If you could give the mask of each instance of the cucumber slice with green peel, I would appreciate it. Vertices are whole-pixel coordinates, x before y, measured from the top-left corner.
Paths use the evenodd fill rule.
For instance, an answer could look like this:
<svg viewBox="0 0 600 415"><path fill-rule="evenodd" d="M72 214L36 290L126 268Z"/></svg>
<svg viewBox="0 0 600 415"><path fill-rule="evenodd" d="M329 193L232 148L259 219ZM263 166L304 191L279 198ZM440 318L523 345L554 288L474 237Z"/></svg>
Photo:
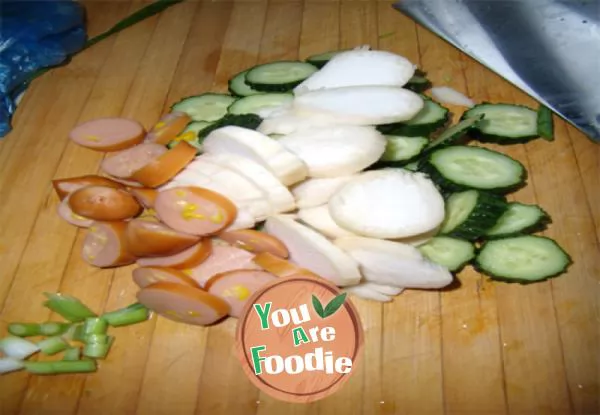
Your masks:
<svg viewBox="0 0 600 415"><path fill-rule="evenodd" d="M246 73L245 82L252 88L259 91L270 92L288 92L318 70L315 66L305 62L297 61L280 61L259 65L252 68Z"/></svg>
<svg viewBox="0 0 600 415"><path fill-rule="evenodd" d="M228 89L231 94L237 96L242 97L255 95L263 93L254 89L247 85L245 80L246 74L248 70L245 71L241 72L236 75L228 81Z"/></svg>
<svg viewBox="0 0 600 415"><path fill-rule="evenodd" d="M445 267L450 271L455 272L459 271L463 266L475 257L475 246L470 242L465 240L444 236L436 236L423 245L418 247L419 250L426 258L435 263Z"/></svg>
<svg viewBox="0 0 600 415"><path fill-rule="evenodd" d="M198 139L199 132L213 124L212 122L200 121L195 121L188 124L181 134L174 140L173 140L166 145L169 149L174 147L178 143L183 140L188 142L191 145L197 148L198 150L197 154L199 154L202 149L201 140Z"/></svg>
<svg viewBox="0 0 600 415"><path fill-rule="evenodd" d="M493 279L508 282L514 282L525 284L544 280L565 273L572 261L570 257L554 240L546 237L531 235L524 235L513 237L487 241L480 249L474 261L474 265L476 269L488 275Z"/></svg>
<svg viewBox="0 0 600 415"><path fill-rule="evenodd" d="M507 209L508 205L502 196L475 190L467 190L467 191L451 194L446 201L445 208L445 219L440 228L440 234L464 239L472 241L476 240L492 228Z"/></svg>
<svg viewBox="0 0 600 415"><path fill-rule="evenodd" d="M197 137L197 135L200 131L209 126L213 124L214 124L214 122L202 121L194 121L189 123L183 131L181 135L182 135L189 132L195 133Z"/></svg>
<svg viewBox="0 0 600 415"><path fill-rule="evenodd" d="M255 114L228 114L198 132L198 137L201 141L213 131L226 126L237 126L249 129L254 130L262 123L262 118Z"/></svg>
<svg viewBox="0 0 600 415"><path fill-rule="evenodd" d="M426 147L426 152L430 152L434 149L454 144L458 144L461 139L466 136L467 132L468 132L477 126L479 122L483 119L483 116L479 116L463 120L445 130Z"/></svg>
<svg viewBox="0 0 600 415"><path fill-rule="evenodd" d="M488 239L492 239L503 238L516 235L537 232L545 229L546 225L551 223L551 218L542 208L536 205L529 205L516 202L508 203L508 208L492 228L488 229L484 236Z"/></svg>
<svg viewBox="0 0 600 415"><path fill-rule="evenodd" d="M330 51L318 54L312 55L305 59L306 62L320 69L332 58L338 54L342 52L349 51L347 50L338 50L334 51Z"/></svg>
<svg viewBox="0 0 600 415"><path fill-rule="evenodd" d="M418 171L418 167L419 165L418 161L415 161L402 166L403 169L415 172Z"/></svg>
<svg viewBox="0 0 600 415"><path fill-rule="evenodd" d="M537 112L525 106L509 104L496 104L485 103L474 106L463 114L462 119L466 119L483 115L484 119L477 126L472 135L482 142L494 142L500 144L510 144L526 142L538 137L537 120Z"/></svg>
<svg viewBox="0 0 600 415"><path fill-rule="evenodd" d="M229 114L260 114L260 111L266 109L270 109L283 106L292 102L294 97L291 93L265 93L258 95L254 95L241 98L233 103L228 109Z"/></svg>
<svg viewBox="0 0 600 415"><path fill-rule="evenodd" d="M424 107L417 115L407 122L378 125L377 130L384 134L404 136L427 136L441 127L446 124L449 116L449 110L436 102L424 96Z"/></svg>
<svg viewBox="0 0 600 415"><path fill-rule="evenodd" d="M387 141L385 150L380 159L381 162L397 162L410 160L417 156L426 147L429 142L428 138L424 137L410 137L387 135L386 138Z"/></svg>
<svg viewBox="0 0 600 415"><path fill-rule="evenodd" d="M429 175L432 180L439 186L449 191L458 191L470 189L486 190L497 193L504 193L518 188L524 184L526 177L526 170L521 163L504 154L484 148L475 146L449 146L435 150L426 157L422 159L419 165L419 170Z"/></svg>
<svg viewBox="0 0 600 415"><path fill-rule="evenodd" d="M416 69L414 74L404 87L408 89L418 93L423 92L430 88L432 84L429 79L426 78L426 73L418 69Z"/></svg>
<svg viewBox="0 0 600 415"><path fill-rule="evenodd" d="M188 97L183 99L172 106L170 111L180 111L189 115L193 121L205 121L209 122L218 120L227 114L227 109L237 98L224 94L210 93L206 93L201 95Z"/></svg>
<svg viewBox="0 0 600 415"><path fill-rule="evenodd" d="M548 141L554 141L554 128L552 115L552 111L544 105L540 105L538 109L537 116L537 133L544 139Z"/></svg>

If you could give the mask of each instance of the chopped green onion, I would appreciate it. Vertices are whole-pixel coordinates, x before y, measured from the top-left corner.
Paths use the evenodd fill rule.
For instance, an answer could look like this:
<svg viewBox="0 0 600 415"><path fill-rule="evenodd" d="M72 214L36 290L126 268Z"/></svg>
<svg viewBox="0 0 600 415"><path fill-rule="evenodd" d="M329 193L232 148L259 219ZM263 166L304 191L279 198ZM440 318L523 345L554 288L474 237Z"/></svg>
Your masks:
<svg viewBox="0 0 600 415"><path fill-rule="evenodd" d="M41 352L47 355L53 355L62 351L68 348L68 344L62 337L58 336L53 336L55 337L50 337L43 340L37 343L38 347L40 348Z"/></svg>
<svg viewBox="0 0 600 415"><path fill-rule="evenodd" d="M66 361L75 361L80 360L81 356L81 349L78 347L69 347L65 352L63 356L63 360Z"/></svg>
<svg viewBox="0 0 600 415"><path fill-rule="evenodd" d="M0 374L8 373L11 372L23 369L24 365L22 361L6 357L8 358L0 358Z"/></svg>
<svg viewBox="0 0 600 415"><path fill-rule="evenodd" d="M150 314L149 310L143 305L139 303L134 303L125 308L106 313L102 315L102 318L106 320L110 326L115 327L124 326L139 323L148 319Z"/></svg>
<svg viewBox="0 0 600 415"><path fill-rule="evenodd" d="M47 322L40 325L40 330L42 335L49 336L53 336L60 335L66 332L72 325L68 323L58 322Z"/></svg>
<svg viewBox="0 0 600 415"><path fill-rule="evenodd" d="M27 340L14 336L10 336L0 340L0 350L8 357L20 360L24 359L33 354L39 351L41 349L37 345Z"/></svg>
<svg viewBox="0 0 600 415"><path fill-rule="evenodd" d="M45 293L48 300L43 304L48 308L60 315L64 318L72 322L79 322L84 320L89 317L94 317L97 315L77 299L70 296L61 294Z"/></svg>
<svg viewBox="0 0 600 415"><path fill-rule="evenodd" d="M64 373L79 373L96 372L96 362L93 360L62 361L39 361L35 362L31 361L24 362L25 369L29 372L35 374L44 374L46 375Z"/></svg>
<svg viewBox="0 0 600 415"><path fill-rule="evenodd" d="M41 334L41 325L37 323L12 323L8 325L8 332L14 336L23 337L36 336Z"/></svg>
<svg viewBox="0 0 600 415"><path fill-rule="evenodd" d="M109 336L104 334L88 334L90 335L85 335L84 339L86 344L107 344L108 340L109 340Z"/></svg>
<svg viewBox="0 0 600 415"><path fill-rule="evenodd" d="M84 327L83 331L85 335L92 334L106 334L108 329L108 323L103 318L99 317L93 317L85 319Z"/></svg>
<svg viewBox="0 0 600 415"><path fill-rule="evenodd" d="M73 341L77 341L82 343L86 342L85 341L84 325L80 324L75 327L72 338Z"/></svg>
<svg viewBox="0 0 600 415"><path fill-rule="evenodd" d="M87 357L98 359L104 359L107 355L114 341L114 336L107 336L104 342L89 342L84 346L83 351L83 355Z"/></svg>

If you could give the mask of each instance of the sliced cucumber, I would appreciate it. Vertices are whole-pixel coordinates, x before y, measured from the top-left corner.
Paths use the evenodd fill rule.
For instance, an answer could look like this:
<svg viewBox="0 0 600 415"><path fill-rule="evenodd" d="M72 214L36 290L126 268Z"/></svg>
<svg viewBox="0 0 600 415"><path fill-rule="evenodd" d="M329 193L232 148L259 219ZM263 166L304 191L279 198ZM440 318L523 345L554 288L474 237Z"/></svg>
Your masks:
<svg viewBox="0 0 600 415"><path fill-rule="evenodd" d="M292 102L294 97L291 93L265 93L258 95L254 95L241 98L233 103L228 109L229 114L260 114L260 110L279 107Z"/></svg>
<svg viewBox="0 0 600 415"><path fill-rule="evenodd" d="M381 156L380 161L385 162L393 162L408 161L418 155L429 142L429 140L425 137L408 137L387 135L386 138L387 142L384 154Z"/></svg>
<svg viewBox="0 0 600 415"><path fill-rule="evenodd" d="M416 69L414 74L404 87L415 92L419 93L424 91L430 88L433 84L426 78L426 73L418 69Z"/></svg>
<svg viewBox="0 0 600 415"><path fill-rule="evenodd" d="M259 65L252 68L246 73L246 83L253 89L266 92L284 92L291 91L292 89L318 70L316 67L308 63L299 61L280 61Z"/></svg>
<svg viewBox="0 0 600 415"><path fill-rule="evenodd" d="M189 115L193 121L215 121L221 118L227 114L227 109L237 98L224 94L210 93L206 93L201 95L188 97L183 99L171 107L171 111L182 111Z"/></svg>
<svg viewBox="0 0 600 415"><path fill-rule="evenodd" d="M508 208L498 220L494 226L485 233L486 238L491 239L513 236L520 234L530 233L543 230L547 224L551 222L550 216L540 207L536 205L529 205L516 202L508 203Z"/></svg>
<svg viewBox="0 0 600 415"><path fill-rule="evenodd" d="M416 161L405 165L401 168L414 172L418 171L418 165L419 165L418 161Z"/></svg>
<svg viewBox="0 0 600 415"><path fill-rule="evenodd" d="M332 58L338 54L348 50L338 50L334 51L330 51L318 54L312 55L306 58L306 62L320 69Z"/></svg>
<svg viewBox="0 0 600 415"><path fill-rule="evenodd" d="M537 133L544 139L548 141L554 141L554 128L552 115L552 111L544 105L540 105L538 109L537 116Z"/></svg>
<svg viewBox="0 0 600 415"><path fill-rule="evenodd" d="M440 228L440 234L457 237L468 240L475 240L485 234L489 229L495 225L498 220L508 208L506 201L502 196L474 190L467 190L467 191L451 194L446 201L445 208L446 212L445 219Z"/></svg>
<svg viewBox="0 0 600 415"><path fill-rule="evenodd" d="M465 240L444 236L436 236L423 245L417 247L426 258L435 263L445 267L450 271L454 272L458 271L467 263L475 257L475 248L473 244Z"/></svg>
<svg viewBox="0 0 600 415"><path fill-rule="evenodd" d="M376 126L381 133L386 134L404 136L427 136L448 122L449 110L436 102L424 96L424 107L417 115L407 122L387 124Z"/></svg>
<svg viewBox="0 0 600 415"><path fill-rule="evenodd" d="M198 133L198 136L201 141L213 131L220 128L227 126L237 126L249 129L255 130L262 123L262 118L255 114L227 114L222 118L203 129Z"/></svg>
<svg viewBox="0 0 600 415"><path fill-rule="evenodd" d="M463 120L445 130L427 146L426 151L429 152L434 149L450 145L457 144L462 138L466 136L467 132L475 128L483 118L483 116L479 116Z"/></svg>
<svg viewBox="0 0 600 415"><path fill-rule="evenodd" d="M435 183L449 191L457 191L469 189L487 190L500 193L511 191L523 185L526 177L526 171L522 164L504 154L484 148L475 146L450 146L435 150L420 162L419 170L427 173Z"/></svg>
<svg viewBox="0 0 600 415"><path fill-rule="evenodd" d="M213 124L212 122L200 121L196 121L188 124L181 134L173 140L167 144L167 148L172 148L181 141L187 141L191 145L197 148L199 154L202 149L201 140L197 137L199 136L199 132Z"/></svg>
<svg viewBox="0 0 600 415"><path fill-rule="evenodd" d="M484 119L477 126L474 135L479 141L492 142L503 144L510 144L524 142L531 140L538 137L537 122L537 112L525 106L509 104L496 104L485 103L474 106L463 114L462 119L466 119L483 115Z"/></svg>
<svg viewBox="0 0 600 415"><path fill-rule="evenodd" d="M495 240L486 242L481 248L474 262L475 267L488 275L493 279L500 280L507 282L530 283L547 279L561 274L566 271L572 261L569 255L553 240L546 237L530 235L524 235L515 237Z"/></svg>
<svg viewBox="0 0 600 415"><path fill-rule="evenodd" d="M246 73L248 72L247 70L239 73L229 80L228 85L229 92L233 95L242 97L255 95L263 93L256 90L247 85L245 81Z"/></svg>
<svg viewBox="0 0 600 415"><path fill-rule="evenodd" d="M196 137L200 131L205 128L213 124L213 122L201 121L195 121L190 123L189 123L184 130L183 129L182 135L189 132L196 133Z"/></svg>

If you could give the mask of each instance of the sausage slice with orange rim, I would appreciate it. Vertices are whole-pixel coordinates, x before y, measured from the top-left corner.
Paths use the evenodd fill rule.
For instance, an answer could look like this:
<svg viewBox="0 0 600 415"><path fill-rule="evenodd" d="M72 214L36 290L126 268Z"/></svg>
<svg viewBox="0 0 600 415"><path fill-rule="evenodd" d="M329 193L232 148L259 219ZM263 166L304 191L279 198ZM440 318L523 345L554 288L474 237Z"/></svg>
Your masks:
<svg viewBox="0 0 600 415"><path fill-rule="evenodd" d="M188 165L195 157L197 152L196 148L184 141L181 141L174 147L158 157L154 159L133 173L131 177L134 180L148 187L157 187L168 182Z"/></svg>
<svg viewBox="0 0 600 415"><path fill-rule="evenodd" d="M240 230L226 231L219 234L219 237L233 246L255 253L268 252L282 258L287 258L289 253L285 245L278 239L270 234L250 229L244 229Z"/></svg>
<svg viewBox="0 0 600 415"><path fill-rule="evenodd" d="M256 255L253 259L254 263L255 263L265 270L279 277L288 277L299 274L317 276L317 275L308 270L298 266L295 264L287 260L267 252L263 252Z"/></svg>
<svg viewBox="0 0 600 415"><path fill-rule="evenodd" d="M92 265L103 268L127 265L135 262L136 257L129 252L126 248L125 232L127 226L125 222L95 222L90 227L83 243L82 256L85 261Z"/></svg>
<svg viewBox="0 0 600 415"><path fill-rule="evenodd" d="M104 186L87 186L72 193L69 197L69 206L76 214L84 217L100 221L110 221L127 219L135 216L142 210L140 205L134 197L130 193L125 190Z"/></svg>
<svg viewBox="0 0 600 415"><path fill-rule="evenodd" d="M158 282L142 289L138 292L137 297L138 301L149 309L164 317L174 321L195 325L210 325L224 318L229 312L230 308L227 302L220 298L201 289L190 287L176 283L164 282Z"/></svg>
<svg viewBox="0 0 600 415"><path fill-rule="evenodd" d="M127 189L137 200L145 209L153 209L155 201L158 194L158 190L143 187L141 188L132 187Z"/></svg>
<svg viewBox="0 0 600 415"><path fill-rule="evenodd" d="M277 279L273 274L264 271L240 269L219 274L211 278L206 284L204 289L213 294L223 299L229 304L230 308L229 314L234 317L239 318L246 302L254 293L266 285Z"/></svg>
<svg viewBox="0 0 600 415"><path fill-rule="evenodd" d="M155 209L159 218L170 227L179 231L201 236L215 234L230 225L235 219L237 212L236 206L230 200L218 193L204 188L187 186L189 187L178 187L160 191L155 202Z"/></svg>
<svg viewBox="0 0 600 415"><path fill-rule="evenodd" d="M153 127L145 137L145 141L165 145L171 141L182 132L185 128L192 120L186 113L175 111L174 112L165 114Z"/></svg>
<svg viewBox="0 0 600 415"><path fill-rule="evenodd" d="M154 266L169 267L179 269L185 269L192 268L199 265L207 259L212 254L212 245L210 239L206 238L194 245L176 254L168 256L140 258L137 261L138 265L143 266Z"/></svg>
<svg viewBox="0 0 600 415"><path fill-rule="evenodd" d="M97 185L111 187L119 189L124 189L125 187L120 183L108 178L96 175L85 175L83 176L75 177L64 179L58 179L52 180L52 184L60 200L63 200L66 196L75 191L87 186Z"/></svg>
<svg viewBox="0 0 600 415"><path fill-rule="evenodd" d="M139 257L152 257L173 255L183 251L199 242L200 237L176 231L161 223L143 218L136 218L128 222L126 234L128 250L133 254Z"/></svg>
<svg viewBox="0 0 600 415"><path fill-rule="evenodd" d="M201 288L195 281L180 270L164 267L157 267L153 266L151 267L140 267L133 270L132 275L134 281L140 288L144 288L152 284L159 282L167 282L176 283L192 287Z"/></svg>
<svg viewBox="0 0 600 415"><path fill-rule="evenodd" d="M145 135L145 131L141 124L134 120L123 118L101 118L82 123L75 127L69 135L70 139L81 146L95 150L111 152L116 151L123 150L142 142Z"/></svg>
<svg viewBox="0 0 600 415"><path fill-rule="evenodd" d="M69 205L69 196L61 201L57 208L57 211L60 217L71 224L83 228L89 228L94 222L92 219L86 218L75 213L74 213Z"/></svg>
<svg viewBox="0 0 600 415"><path fill-rule="evenodd" d="M134 172L142 168L153 160L157 158L168 151L166 147L153 143L143 143L136 146L109 156L104 159L101 164L101 168L105 173L118 179L130 179Z"/></svg>

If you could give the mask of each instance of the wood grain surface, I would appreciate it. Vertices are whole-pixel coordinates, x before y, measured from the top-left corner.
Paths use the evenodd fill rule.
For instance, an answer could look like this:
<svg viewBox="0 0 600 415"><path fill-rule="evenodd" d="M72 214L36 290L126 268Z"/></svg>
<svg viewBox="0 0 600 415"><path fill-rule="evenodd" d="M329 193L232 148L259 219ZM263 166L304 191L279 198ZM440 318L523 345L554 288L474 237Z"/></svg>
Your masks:
<svg viewBox="0 0 600 415"><path fill-rule="evenodd" d="M556 119L556 140L552 143L540 140L501 149L524 164L529 172L528 186L511 196L516 201L539 204L551 214L553 223L544 234L556 239L576 261L567 274L556 279L527 286L494 283L469 268L459 274L459 289L436 291L408 290L386 305L354 299L365 330L362 363L346 385L327 399L306 405L284 403L259 392L246 377L235 355L235 320L208 328L190 327L163 319L114 330L118 340L96 374L37 378L21 372L0 377L0 414L126 414L258 414L428 414L477 415L600 414L600 246L600 147L560 119ZM256 63L279 59L294 59L333 49L369 45L403 54L425 70L434 84L451 86L480 102L486 100L538 105L529 97L392 8L389 1L349 0L247 0L225 1L186 1L81 53L67 66L53 70L34 82L17 110L13 130L0 144L0 331L4 333L8 322L58 319L42 306L42 293L60 291L79 297L97 312L126 306L136 298L130 267L108 270L91 269L80 258L83 233L63 222L55 213L58 201L49 180L97 172L103 155L71 144L66 135L76 123L103 116L133 117L149 127L180 98L210 90L225 91L230 76ZM140 1L86 1L90 35L101 32L146 2ZM463 109L450 107L457 117Z"/></svg>

